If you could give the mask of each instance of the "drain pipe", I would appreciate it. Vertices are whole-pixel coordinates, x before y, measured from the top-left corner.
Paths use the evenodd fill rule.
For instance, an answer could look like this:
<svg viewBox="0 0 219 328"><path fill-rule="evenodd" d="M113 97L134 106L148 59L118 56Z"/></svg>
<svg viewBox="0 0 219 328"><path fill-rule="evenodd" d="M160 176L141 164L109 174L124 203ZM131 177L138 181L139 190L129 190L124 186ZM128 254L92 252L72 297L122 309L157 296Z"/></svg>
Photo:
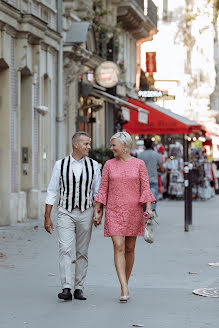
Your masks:
<svg viewBox="0 0 219 328"><path fill-rule="evenodd" d="M56 158L59 159L65 157L65 143L66 145L64 138L65 133L64 132L64 116L63 95L63 39L62 30L63 32L62 25L63 18L62 16L63 12L62 5L62 1L58 0L56 1L57 5L57 31L60 35L60 39L58 57L58 79L57 84L58 88L57 97L57 102L56 123L56 143L57 147L56 152Z"/></svg>

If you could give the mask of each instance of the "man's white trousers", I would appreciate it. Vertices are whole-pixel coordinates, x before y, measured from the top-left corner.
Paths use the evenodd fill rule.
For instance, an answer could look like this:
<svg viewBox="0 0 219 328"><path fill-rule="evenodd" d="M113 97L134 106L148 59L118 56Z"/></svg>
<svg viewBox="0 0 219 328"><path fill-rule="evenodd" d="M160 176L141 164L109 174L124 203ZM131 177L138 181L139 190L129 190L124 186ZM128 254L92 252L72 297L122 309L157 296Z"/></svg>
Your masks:
<svg viewBox="0 0 219 328"><path fill-rule="evenodd" d="M83 287L86 276L88 265L88 251L89 243L91 238L93 219L93 207L90 208L82 212L77 208L76 208L70 213L66 210L60 207L58 210L57 225L57 229L59 245L59 265L61 281L62 288L72 288L72 253L74 242L75 240L76 255L75 272L75 276L74 289L83 289Z"/></svg>

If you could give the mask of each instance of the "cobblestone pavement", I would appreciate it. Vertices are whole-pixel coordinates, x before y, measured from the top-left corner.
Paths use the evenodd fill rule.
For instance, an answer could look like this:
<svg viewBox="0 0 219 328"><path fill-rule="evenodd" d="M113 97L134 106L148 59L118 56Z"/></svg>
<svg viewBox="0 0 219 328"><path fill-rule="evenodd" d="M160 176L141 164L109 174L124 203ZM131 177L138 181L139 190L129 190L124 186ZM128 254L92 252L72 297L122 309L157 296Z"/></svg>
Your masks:
<svg viewBox="0 0 219 328"><path fill-rule="evenodd" d="M120 291L114 267L111 239L103 237L103 225L94 230L89 251L89 267L85 290L88 300L83 302L75 300L66 303L58 300L57 294L60 290L58 268L57 245L55 233L50 237L43 229L43 220L33 220L10 227L0 227L0 328L47 328L70 327L81 328L85 327L124 328L139 324L144 327L161 328L218 328L219 324L218 314L219 298L209 298L192 295L192 290L204 287L219 287L219 267L208 266L208 262L219 262L219 195L208 201L197 201L193 203L193 224L189 232L184 232L184 201L160 201L158 208L160 225L156 227L154 244L146 244L142 237L137 240L135 264L130 282L131 299L126 305L118 302Z"/></svg>

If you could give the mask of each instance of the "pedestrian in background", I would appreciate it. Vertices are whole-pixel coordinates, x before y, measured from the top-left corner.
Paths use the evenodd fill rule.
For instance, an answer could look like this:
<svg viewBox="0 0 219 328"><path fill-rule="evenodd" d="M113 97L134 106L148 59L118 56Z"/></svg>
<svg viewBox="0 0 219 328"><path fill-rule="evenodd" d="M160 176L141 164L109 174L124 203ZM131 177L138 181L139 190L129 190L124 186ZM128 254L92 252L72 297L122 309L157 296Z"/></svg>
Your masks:
<svg viewBox="0 0 219 328"><path fill-rule="evenodd" d="M58 299L68 300L72 300L72 295L71 291L72 283L72 274L71 270L72 264L72 251L75 234L76 236L76 261L75 268L74 299L87 300L83 293L83 288L88 266L88 248L91 236L93 221L93 200L99 189L101 178L99 164L88 156L91 145L91 138L86 132L80 131L74 134L72 138L73 153L63 159L56 161L50 182L48 186L45 209L45 229L49 234L53 228L53 224L50 216L53 205L55 202L58 191L59 191L59 196L57 222L57 228L59 244L59 264L62 289L62 292L58 294Z"/></svg>
<svg viewBox="0 0 219 328"><path fill-rule="evenodd" d="M165 168L165 172L159 172L158 170L158 200L163 199L163 195L167 192L167 173ZM165 167L166 158L165 153L165 147L163 145L159 145L157 148L158 155L159 154L160 154L163 166Z"/></svg>
<svg viewBox="0 0 219 328"><path fill-rule="evenodd" d="M150 191L149 182L146 166L143 161L130 155L132 140L130 135L125 132L117 132L110 140L110 146L115 158L107 161L104 166L102 176L101 185L98 194L95 199L94 224L96 225L101 219L99 214L103 205L106 206L104 230L104 236L112 238L114 250L114 261L117 273L121 286L121 293L120 302L126 302L129 298L129 292L128 283L132 270L134 262L134 256L136 240L137 236L144 236L145 223L143 217L143 205L146 205L147 212L152 213L151 204L155 199Z"/></svg>
<svg viewBox="0 0 219 328"><path fill-rule="evenodd" d="M139 154L138 158L144 161L145 165L146 165L149 178L150 188L150 189L156 200L157 203L158 200L158 171L161 172L165 172L165 169L162 163L162 159L160 155L153 149L153 142L150 138L146 138L144 141L145 150ZM156 214L156 203L154 203L153 205L152 203L152 209Z"/></svg>

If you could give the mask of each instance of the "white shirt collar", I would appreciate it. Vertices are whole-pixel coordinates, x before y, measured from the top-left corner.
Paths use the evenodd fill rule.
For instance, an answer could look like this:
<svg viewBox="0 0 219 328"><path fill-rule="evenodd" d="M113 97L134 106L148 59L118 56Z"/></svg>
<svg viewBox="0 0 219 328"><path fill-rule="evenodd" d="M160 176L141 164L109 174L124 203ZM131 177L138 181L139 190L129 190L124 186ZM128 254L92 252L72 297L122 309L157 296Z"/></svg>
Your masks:
<svg viewBox="0 0 219 328"><path fill-rule="evenodd" d="M75 160L72 155L74 153L70 153L71 162L83 163L84 159L84 157L79 161Z"/></svg>

